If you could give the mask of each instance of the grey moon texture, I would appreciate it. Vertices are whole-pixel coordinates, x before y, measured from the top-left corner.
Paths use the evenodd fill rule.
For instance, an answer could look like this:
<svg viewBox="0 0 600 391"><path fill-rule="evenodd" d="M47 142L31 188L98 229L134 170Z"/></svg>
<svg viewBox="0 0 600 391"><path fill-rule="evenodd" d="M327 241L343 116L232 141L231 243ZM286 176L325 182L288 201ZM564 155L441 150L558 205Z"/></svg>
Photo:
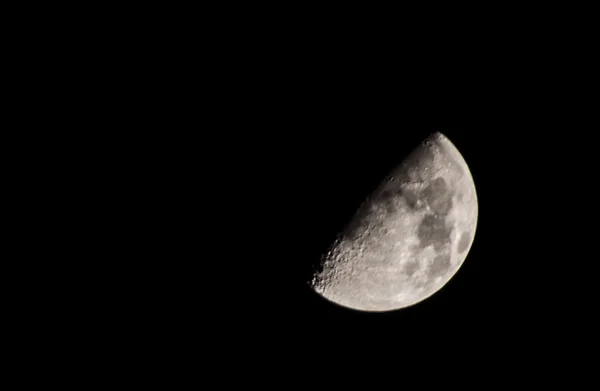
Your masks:
<svg viewBox="0 0 600 391"><path fill-rule="evenodd" d="M318 293L330 301L351 309L380 312L401 309L421 302L440 290L456 273L466 258L474 239L478 216L478 202L473 178L465 160L455 146L442 134L438 132L431 135L416 147L381 183L373 193L369 195L323 257L318 271L314 273L310 285Z"/></svg>

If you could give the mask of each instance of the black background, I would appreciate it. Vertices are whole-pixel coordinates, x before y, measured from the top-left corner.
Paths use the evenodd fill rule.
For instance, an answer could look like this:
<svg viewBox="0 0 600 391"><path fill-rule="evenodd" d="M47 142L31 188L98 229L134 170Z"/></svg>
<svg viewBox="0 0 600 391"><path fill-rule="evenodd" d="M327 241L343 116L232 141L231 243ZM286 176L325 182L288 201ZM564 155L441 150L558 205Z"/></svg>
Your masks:
<svg viewBox="0 0 600 391"><path fill-rule="evenodd" d="M595 160L593 141L596 118L587 95L587 80L578 80L575 72L556 79L543 61L523 60L524 65L511 70L497 63L473 68L432 61L424 69L417 61L406 68L394 64L359 71L365 60L349 66L337 55L327 61L335 71L325 72L321 66L311 71L297 64L277 69L244 67L244 73L218 73L218 87L203 108L219 107L211 116L197 119L210 132L177 141L175 151L192 149L177 160L182 170L171 182L186 182L186 193L199 197L191 211L180 211L185 217L181 242L198 243L198 247L183 254L187 262L171 277L179 302L166 304L176 323L192 329L211 326L228 353L251 361L260 356L272 365L298 369L287 361L317 356L306 365L313 368L372 357L380 358L399 355L393 365L412 365L436 358L459 366L462 358L479 367L504 358L524 366L532 358L547 365L593 343L595 297L593 237ZM472 171L479 200L479 221L474 243L462 268L440 292L416 306L388 313L363 313L339 307L317 296L306 284L314 265L369 192L414 146L432 131L443 131L462 153Z"/></svg>
<svg viewBox="0 0 600 391"><path fill-rule="evenodd" d="M24 192L21 223L36 237L20 234L24 273L5 277L16 282L12 297L24 296L29 303L17 304L25 336L37 351L22 349L23 354L46 363L63 363L57 357L62 354L81 366L100 368L93 381L116 369L138 380L165 374L170 384L189 372L201 382L210 374L219 382L274 382L278 388L291 388L300 380L319 386L323 380L351 382L365 374L371 390L378 379L398 387L427 387L436 381L451 387L474 381L481 388L521 385L521 377L546 383L565 373L570 385L592 366L598 343L597 134L598 122L596 42L588 42L597 23L584 20L586 12L522 7L509 11L456 8L456 17L427 3L423 12L376 10L369 15L356 8L285 10L229 7L221 13L173 11L151 6L70 16L70 24L42 15L51 26L12 35L31 34L11 60L25 75L7 74L19 86L10 101L18 106L18 132L25 140L11 164L29 169L14 189ZM362 313L337 306L318 296L306 285L315 264L370 191L419 142L432 131L442 131L463 155L473 174L479 202L479 219L473 245L463 266L442 290L414 307L386 313ZM77 374L70 364L59 368ZM88 363L91 354L101 365Z"/></svg>
<svg viewBox="0 0 600 391"><path fill-rule="evenodd" d="M589 248L593 228L586 228L593 209L589 207L593 192L589 182L592 155L585 140L591 137L589 119L578 116L580 108L555 95L548 97L541 91L524 98L518 93L489 84L488 94L471 96L459 86L453 86L432 103L408 104L377 88L320 97L319 90L304 93L292 100L291 108L274 105L248 116L258 125L243 136L244 142L232 154L245 157L227 179L243 178L228 197L227 208L234 212L221 230L222 240L216 260L219 303L225 302L217 311L227 333L245 352L264 351L272 359L328 354L343 363L349 357L405 354L398 362L414 363L433 354L452 361L452 355L466 355L469 361L498 360L499 356L524 364L530 354L543 362L580 346L594 331L594 283L588 281L595 268L594 257ZM389 170L401 161L411 149L431 131L442 131L458 148L471 168L479 199L479 221L474 243L462 268L442 290L419 305L389 313L363 313L343 308L318 297L306 284L315 263L366 196ZM224 289L233 273L236 286ZM260 130L264 115L269 124Z"/></svg>
<svg viewBox="0 0 600 391"><path fill-rule="evenodd" d="M117 62L99 72L101 104L89 109L100 136L111 146L99 161L108 186L95 186L103 199L95 213L114 217L101 240L129 247L126 251L97 247L106 253L101 263L115 289L103 287L98 295L102 310L92 318L107 332L100 339L116 335L134 354L188 365L223 364L223 368L252 368L257 365L267 372L292 371L295 379L313 379L314 375L351 380L354 367L364 370L369 364L388 366L400 376L409 376L413 368L467 366L479 370L519 366L531 373L530 360L544 366L582 360L579 351L595 344L596 268L596 153L594 141L597 118L588 52L571 41L558 56L556 39L546 45L534 40L504 44L500 32L480 38L474 31L445 42L443 34L427 38L425 28L414 34L375 32L369 40L332 31L307 35L307 26L282 36L272 29L241 29L212 30L199 44L180 39L146 39L146 46L126 42ZM463 266L442 290L416 306L387 313L361 313L332 304L311 291L307 284L315 264L367 195L424 137L439 130L455 144L471 169L479 199L479 219L473 245Z"/></svg>

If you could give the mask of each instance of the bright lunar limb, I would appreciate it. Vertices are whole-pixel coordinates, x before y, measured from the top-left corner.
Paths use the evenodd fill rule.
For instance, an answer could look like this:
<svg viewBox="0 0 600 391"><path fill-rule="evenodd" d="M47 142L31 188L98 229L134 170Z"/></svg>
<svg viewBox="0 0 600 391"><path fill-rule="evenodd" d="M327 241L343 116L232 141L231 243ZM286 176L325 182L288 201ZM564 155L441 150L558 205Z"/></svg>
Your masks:
<svg viewBox="0 0 600 391"><path fill-rule="evenodd" d="M455 146L443 134L436 132L425 140L397 167L390 174L360 207L356 214L323 257L320 269L314 274L311 285L314 290L327 299L342 306L358 310L379 312L399 309L419 303L437 292L452 278L463 263L473 243L478 217L478 201L472 176L466 162Z"/></svg>

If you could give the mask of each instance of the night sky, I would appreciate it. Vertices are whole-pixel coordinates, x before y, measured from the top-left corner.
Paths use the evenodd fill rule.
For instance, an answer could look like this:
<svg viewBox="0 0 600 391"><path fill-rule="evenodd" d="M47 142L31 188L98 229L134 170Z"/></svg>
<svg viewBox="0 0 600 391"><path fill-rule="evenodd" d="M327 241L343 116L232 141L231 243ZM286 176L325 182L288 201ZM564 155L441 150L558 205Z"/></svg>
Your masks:
<svg viewBox="0 0 600 391"><path fill-rule="evenodd" d="M496 106L486 111L486 104L465 107L455 104L435 115L427 115L427 110L414 112L399 104L397 108L359 103L352 105L331 105L322 112L306 109L296 125L277 134L272 148L264 135L264 162L260 163L262 181L252 198L260 206L252 213L251 236L260 238L252 243L248 258L236 262L258 261L258 265L246 266L252 270L251 294L259 297L226 313L245 325L239 335L244 343L276 351L285 356L320 348L321 341L355 352L409 352L416 355L427 355L428 350L462 352L487 357L499 352L510 353L515 360L524 360L517 352L530 352L544 357L544 351L576 346L592 330L593 286L587 282L597 257L588 253L586 239L592 232L580 233L579 220L592 191L582 180L581 161L591 158L582 145L572 158L573 146L581 145L580 133L564 131L571 116L542 117L553 111L544 106L531 106L524 111ZM400 162L412 148L432 131L441 131L454 143L469 165L477 191L479 203L478 227L472 247L462 267L443 289L423 302L408 308L388 313L362 313L335 305L315 294L306 284L319 258L368 194L391 168Z"/></svg>
<svg viewBox="0 0 600 391"><path fill-rule="evenodd" d="M172 194L189 200L172 204L183 222L170 228L179 233L173 251L167 292L175 298L161 302L173 327L181 326L191 334L208 325L216 334L198 334L197 339L217 337L226 353L254 361L263 351L271 364L308 354L317 357L378 357L395 354L399 363L436 353L448 360L464 352L474 361L505 355L525 364L530 353L538 360L556 356L558 350L588 346L594 339L597 286L597 194L595 188L598 154L593 139L596 126L592 103L568 88L573 83L584 86L586 80L550 81L552 74L533 62L509 73L501 64L491 68L447 66L425 66L414 78L409 70L397 71L391 65L378 72L371 70L355 80L351 69L323 59L322 66L300 61L287 66L248 68L241 74L228 70L201 109L214 118L169 116L163 123L182 129L206 126L207 131L185 134L174 141L168 155L177 169L164 173L173 189ZM462 267L441 291L413 307L386 313L361 313L332 304L314 293L307 284L314 266L369 193L422 140L433 131L441 131L458 148L470 168L478 195L479 217L474 242Z"/></svg>
<svg viewBox="0 0 600 391"><path fill-rule="evenodd" d="M249 3L244 7L225 3L223 12L180 9L167 16L162 6L136 6L129 15L111 7L97 25L87 21L100 10L63 15L90 27L93 35L41 13L50 25L32 33L31 44L16 40L31 28L11 29L20 52L8 57L25 74L6 73L25 99L9 92L7 100L22 106L12 133L23 135L24 154L8 142L5 149L18 152L6 169L20 177L17 185L7 184L8 193L32 182L24 207L5 204L43 239L24 234L16 263L24 266L23 283L10 272L4 276L18 287L8 289L8 300L30 294L33 304L18 304L20 313L35 315L24 338L9 334L26 358L60 365L59 373L80 373L59 355L101 372L85 380L103 379L108 372L133 372L133 381L151 380L170 365L169 388L185 371L202 386L237 381L247 388L273 381L278 391L297 388L296 380L308 381L310 391L322 380L353 382L358 374L389 383L385 388L370 384L356 389L433 389L430 382L441 381L445 390L463 386L464 374L479 383L477 390L526 388L546 388L519 383L519 374L553 383L554 376L570 366L582 371L597 363L600 268L598 106L597 21L582 21L598 14L578 8L568 17L561 5L552 16L549 5L500 10L447 3L461 18L427 2L422 12L378 10L365 16L366 6L336 5L329 12L302 4L284 7ZM307 285L319 260L371 191L430 133L440 131L456 146L471 170L478 198L478 222L472 246L461 268L438 293L411 307L385 313L369 313L343 308L319 296ZM40 336L55 346L25 346ZM47 379L26 364L29 377ZM31 173L22 174L12 166L31 166ZM76 350L66 350L62 341L71 340ZM112 17L123 18L121 32ZM58 25L65 37L53 36ZM28 249L40 249L42 254L30 255ZM26 317L7 315L8 322Z"/></svg>

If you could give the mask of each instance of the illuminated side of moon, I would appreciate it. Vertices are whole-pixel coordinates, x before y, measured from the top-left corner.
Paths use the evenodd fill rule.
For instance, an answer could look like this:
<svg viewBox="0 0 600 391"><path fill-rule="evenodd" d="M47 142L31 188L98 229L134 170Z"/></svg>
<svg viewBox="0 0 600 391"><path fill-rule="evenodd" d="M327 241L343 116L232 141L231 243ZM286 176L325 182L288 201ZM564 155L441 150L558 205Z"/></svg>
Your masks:
<svg viewBox="0 0 600 391"><path fill-rule="evenodd" d="M314 290L327 299L342 306L363 311L389 311L411 306L424 300L438 291L452 278L463 263L473 243L478 217L478 203L474 182L466 162L455 146L443 134L436 132L426 139L397 167L390 174L366 200L323 258L320 270L314 273L311 285Z"/></svg>

